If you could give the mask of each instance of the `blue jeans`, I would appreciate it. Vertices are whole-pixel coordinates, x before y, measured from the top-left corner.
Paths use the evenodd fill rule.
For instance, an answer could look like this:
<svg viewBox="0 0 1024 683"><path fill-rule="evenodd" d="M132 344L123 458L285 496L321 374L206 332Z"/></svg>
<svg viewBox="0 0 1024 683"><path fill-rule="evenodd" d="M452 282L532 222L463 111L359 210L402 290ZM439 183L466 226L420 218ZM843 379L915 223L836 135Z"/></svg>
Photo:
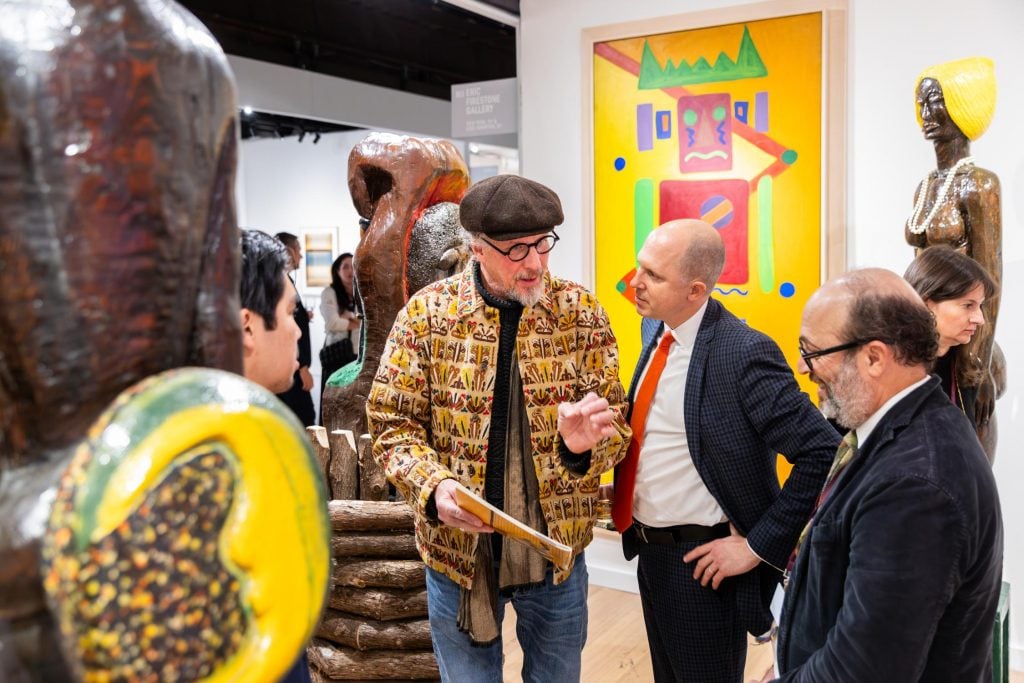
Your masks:
<svg viewBox="0 0 1024 683"><path fill-rule="evenodd" d="M588 575L583 555L577 557L571 576L560 585L553 585L550 565L543 584L512 590L510 595L499 594L496 617L500 628L507 604L511 601L517 616L517 638L523 651L522 679L526 683L557 681L561 683L579 681L581 669L581 653L586 641L588 613L587 607ZM426 579L428 608L434 649L443 681L455 683L502 683L503 647L501 638L486 646L473 645L469 636L458 629L457 622L460 587L442 574L428 567Z"/></svg>

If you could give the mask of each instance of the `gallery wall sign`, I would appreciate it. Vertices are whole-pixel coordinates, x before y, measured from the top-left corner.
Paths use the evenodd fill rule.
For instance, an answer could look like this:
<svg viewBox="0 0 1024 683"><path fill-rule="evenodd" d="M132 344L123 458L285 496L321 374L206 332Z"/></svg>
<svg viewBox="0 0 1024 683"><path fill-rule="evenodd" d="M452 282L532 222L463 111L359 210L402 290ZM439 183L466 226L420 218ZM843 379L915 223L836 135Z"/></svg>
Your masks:
<svg viewBox="0 0 1024 683"><path fill-rule="evenodd" d="M620 345L623 373L630 373L640 352L639 327L630 284L640 246L657 225L676 218L703 218L719 230L727 248L727 262L713 295L738 316L776 339L795 368L800 314L805 300L829 274L845 268L843 229L845 41L845 2L771 2L585 30L586 82L591 90L584 103L585 117L591 124L585 146L590 154L584 186L593 193L586 205L592 212L595 292L608 310Z"/></svg>

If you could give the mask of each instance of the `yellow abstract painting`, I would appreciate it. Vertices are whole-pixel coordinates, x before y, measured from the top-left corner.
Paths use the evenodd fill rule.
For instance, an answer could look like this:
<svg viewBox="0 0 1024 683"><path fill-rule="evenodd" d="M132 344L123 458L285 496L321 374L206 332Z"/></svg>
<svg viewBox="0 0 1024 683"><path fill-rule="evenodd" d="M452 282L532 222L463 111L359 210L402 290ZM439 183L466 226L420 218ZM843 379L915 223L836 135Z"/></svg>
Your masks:
<svg viewBox="0 0 1024 683"><path fill-rule="evenodd" d="M822 12L800 14L593 43L593 196L595 291L610 316L620 346L622 379L627 385L640 352L639 322L629 285L638 252L648 234L660 224L676 218L701 218L718 228L728 251L725 268L713 295L738 317L777 340L795 370L801 308L822 281L823 229L823 123ZM812 385L800 378L805 391Z"/></svg>

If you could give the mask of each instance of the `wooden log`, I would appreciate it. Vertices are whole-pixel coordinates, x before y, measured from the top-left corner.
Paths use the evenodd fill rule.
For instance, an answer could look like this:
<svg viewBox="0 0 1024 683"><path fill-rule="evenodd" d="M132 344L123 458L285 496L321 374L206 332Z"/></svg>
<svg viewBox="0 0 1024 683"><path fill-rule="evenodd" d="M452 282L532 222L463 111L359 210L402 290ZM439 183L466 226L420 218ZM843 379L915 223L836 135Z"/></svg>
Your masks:
<svg viewBox="0 0 1024 683"><path fill-rule="evenodd" d="M357 679L331 679L314 667L310 666L310 674L312 683L332 683L332 681L340 680L344 680L344 683L379 683L379 680ZM403 680L422 681L436 681L440 679L436 678L432 678L430 679L405 679Z"/></svg>
<svg viewBox="0 0 1024 683"><path fill-rule="evenodd" d="M363 500L382 501L387 500L388 494L387 480L383 471L372 456L372 437L368 434L362 434L359 439L358 453L359 469L359 498Z"/></svg>
<svg viewBox="0 0 1024 683"><path fill-rule="evenodd" d="M330 679L314 667L310 666L311 679L312 683L333 683L331 681L342 680L346 683L379 683L380 679L374 680L369 680L364 678L360 679ZM409 681L439 681L438 677L423 679L398 679ZM313 648L310 645L310 650Z"/></svg>
<svg viewBox="0 0 1024 683"><path fill-rule="evenodd" d="M323 676L332 680L404 680L427 679L437 680L440 676L438 667L432 651L398 651L380 650L363 652L350 648L334 645L327 641L315 639L308 651L311 664L317 668Z"/></svg>
<svg viewBox="0 0 1024 683"><path fill-rule="evenodd" d="M398 559L414 559L419 557L415 544L414 535L408 532L398 532L394 533L382 532L369 533L349 532L334 532L331 539L332 557L364 557Z"/></svg>
<svg viewBox="0 0 1024 683"><path fill-rule="evenodd" d="M328 436L331 452L331 468L329 474L329 478L332 483L333 499L338 500L353 500L358 498L359 469L356 446L352 430L332 430Z"/></svg>
<svg viewBox="0 0 1024 683"><path fill-rule="evenodd" d="M404 502L345 500L335 500L328 502L328 508L333 530L344 531L396 530L411 531L414 527L414 514L412 508Z"/></svg>
<svg viewBox="0 0 1024 683"><path fill-rule="evenodd" d="M317 628L314 635L342 645L362 651L371 650L429 650L432 646L431 633L428 619L417 619L406 621L368 621L364 618L328 609Z"/></svg>
<svg viewBox="0 0 1024 683"><path fill-rule="evenodd" d="M357 587L413 588L425 586L425 566L421 560L399 560L383 559L375 560L353 559L339 559L333 571L333 584Z"/></svg>
<svg viewBox="0 0 1024 683"><path fill-rule="evenodd" d="M332 609L372 618L381 621L388 621L418 617L426 617L427 611L426 588L413 589L357 588L346 586L333 586L328 599L328 606Z"/></svg>
<svg viewBox="0 0 1024 683"><path fill-rule="evenodd" d="M326 430L323 426L308 426L306 429L312 443L313 449L320 466L320 470L325 479L329 499L333 499L333 495L330 477L330 465L331 453Z"/></svg>

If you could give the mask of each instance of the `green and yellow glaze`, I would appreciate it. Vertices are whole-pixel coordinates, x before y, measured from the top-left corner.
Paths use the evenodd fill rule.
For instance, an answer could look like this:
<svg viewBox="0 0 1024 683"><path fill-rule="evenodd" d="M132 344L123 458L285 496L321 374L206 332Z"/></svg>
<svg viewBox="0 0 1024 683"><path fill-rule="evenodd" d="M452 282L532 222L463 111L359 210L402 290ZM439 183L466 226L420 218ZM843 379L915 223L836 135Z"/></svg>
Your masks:
<svg viewBox="0 0 1024 683"><path fill-rule="evenodd" d="M61 628L64 650L85 681L148 680L271 681L286 673L319 620L328 585L330 532L326 490L308 439L294 416L267 391L238 376L214 370L186 368L144 380L120 396L90 430L64 476L53 508L44 547L45 587Z"/></svg>

